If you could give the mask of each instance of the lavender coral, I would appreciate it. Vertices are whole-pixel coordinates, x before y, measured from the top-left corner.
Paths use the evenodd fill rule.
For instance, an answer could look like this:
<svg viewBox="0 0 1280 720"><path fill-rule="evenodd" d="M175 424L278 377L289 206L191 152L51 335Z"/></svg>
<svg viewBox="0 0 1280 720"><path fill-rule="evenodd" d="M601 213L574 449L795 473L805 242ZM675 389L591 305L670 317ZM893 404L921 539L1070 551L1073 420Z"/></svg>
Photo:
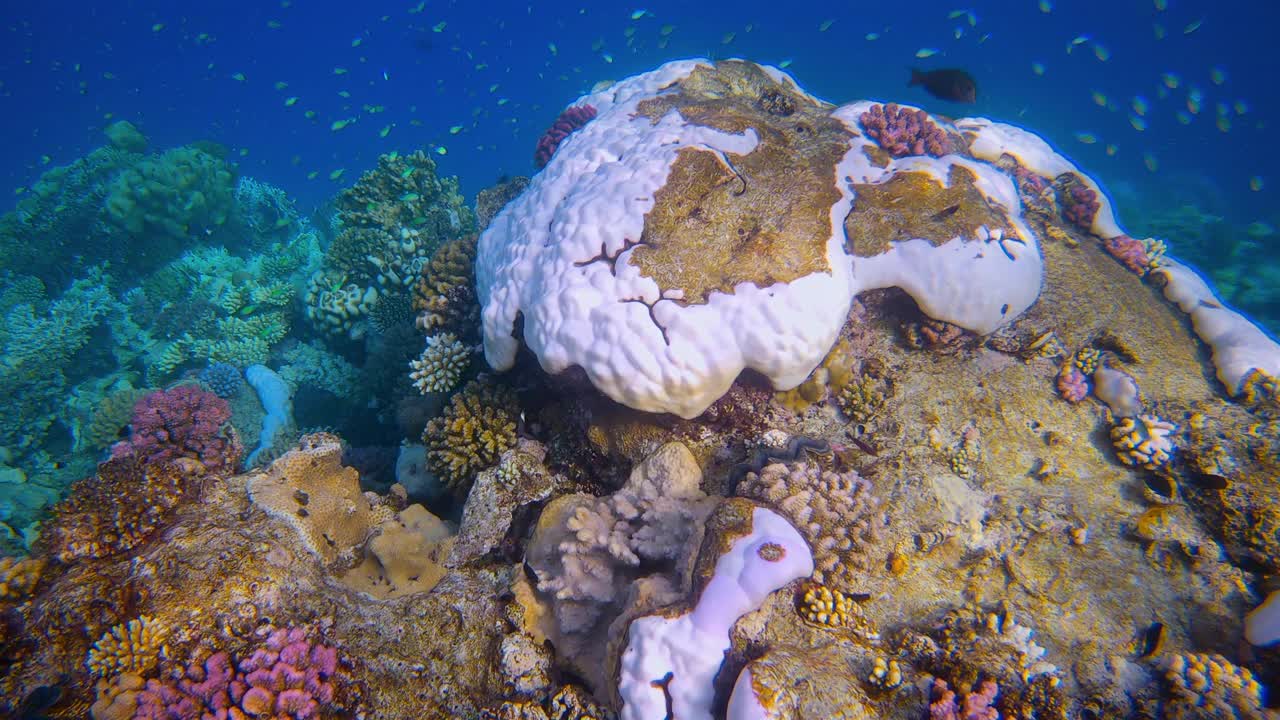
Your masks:
<svg viewBox="0 0 1280 720"><path fill-rule="evenodd" d="M933 122L925 111L903 107L893 103L874 105L860 116L860 120L867 135L877 141L882 149L894 157L902 157L910 155L927 155L938 157L946 153L947 143L946 133Z"/></svg>
<svg viewBox="0 0 1280 720"><path fill-rule="evenodd" d="M308 641L304 628L276 629L248 656L234 663L226 651L213 653L201 664L193 664L183 669L181 676L174 680L151 679L137 697L135 720L194 720L201 718L267 717L280 720L313 718L322 707L333 704L336 695L333 679L339 665L336 648Z"/></svg>

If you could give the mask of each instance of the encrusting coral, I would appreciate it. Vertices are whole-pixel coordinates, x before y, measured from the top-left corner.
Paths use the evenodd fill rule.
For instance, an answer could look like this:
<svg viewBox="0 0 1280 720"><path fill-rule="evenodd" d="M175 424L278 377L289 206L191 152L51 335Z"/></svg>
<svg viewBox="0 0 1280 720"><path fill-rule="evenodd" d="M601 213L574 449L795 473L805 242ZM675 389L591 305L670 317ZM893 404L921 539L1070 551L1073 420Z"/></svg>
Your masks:
<svg viewBox="0 0 1280 720"><path fill-rule="evenodd" d="M1157 664L1162 674L1169 695L1163 705L1163 716L1175 720L1208 720L1212 718L1235 718L1239 720L1260 720L1268 715L1263 706L1263 688L1248 669L1237 666L1220 655L1196 653L1179 653L1162 658Z"/></svg>
<svg viewBox="0 0 1280 720"><path fill-rule="evenodd" d="M484 380L473 380L451 398L442 415L428 422L422 438L427 448L428 467L456 495L465 496L478 472L497 464L503 453L516 445L516 427L520 412L514 392L503 385Z"/></svg>

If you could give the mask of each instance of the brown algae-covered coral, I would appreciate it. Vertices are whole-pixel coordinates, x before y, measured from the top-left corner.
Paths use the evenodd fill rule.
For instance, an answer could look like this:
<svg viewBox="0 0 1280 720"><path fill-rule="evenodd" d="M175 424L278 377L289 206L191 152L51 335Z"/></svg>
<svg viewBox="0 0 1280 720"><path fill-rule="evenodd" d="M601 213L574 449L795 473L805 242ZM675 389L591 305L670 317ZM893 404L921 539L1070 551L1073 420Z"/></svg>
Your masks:
<svg viewBox="0 0 1280 720"><path fill-rule="evenodd" d="M476 236L468 236L443 244L423 269L413 288L413 308L418 313L417 326L425 332L445 330L464 335L472 335L480 312L474 289L474 264L476 248Z"/></svg>
<svg viewBox="0 0 1280 720"><path fill-rule="evenodd" d="M428 467L456 495L465 496L478 472L497 464L502 453L516 445L516 426L520 413L514 392L505 386L484 380L473 380L454 395L442 415L428 422L422 440L427 446Z"/></svg>

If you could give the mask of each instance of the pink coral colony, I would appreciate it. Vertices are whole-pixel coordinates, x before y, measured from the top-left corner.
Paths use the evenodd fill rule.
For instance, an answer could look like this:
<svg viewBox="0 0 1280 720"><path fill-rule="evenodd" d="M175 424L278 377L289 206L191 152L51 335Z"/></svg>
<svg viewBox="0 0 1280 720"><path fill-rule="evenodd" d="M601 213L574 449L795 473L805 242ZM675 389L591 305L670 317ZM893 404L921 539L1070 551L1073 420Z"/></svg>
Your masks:
<svg viewBox="0 0 1280 720"><path fill-rule="evenodd" d="M1064 217L1076 226L1086 230L1090 229L1100 208L1100 204L1096 191L1077 181L1073 183L1061 193L1060 198Z"/></svg>
<svg viewBox="0 0 1280 720"><path fill-rule="evenodd" d="M221 430L230 419L231 411L227 401L194 385L181 385L167 390L153 392L145 396L135 405L131 421L130 438L112 447L112 457L134 456L144 463L165 462L182 458L198 459L208 470L215 471L232 467L239 461L240 445Z"/></svg>
<svg viewBox="0 0 1280 720"><path fill-rule="evenodd" d="M594 106L587 104L568 108L564 110L538 141L535 152L535 166L539 169L543 168L548 163L562 141L572 133L584 126L598 114Z"/></svg>
<svg viewBox="0 0 1280 720"><path fill-rule="evenodd" d="M1107 239L1104 243L1104 247L1108 253L1132 272L1139 275L1145 275L1151 265L1145 246L1141 241L1124 234Z"/></svg>
<svg viewBox="0 0 1280 720"><path fill-rule="evenodd" d="M933 123L926 111L907 108L891 103L874 105L860 116L860 120L868 136L877 141L882 148L893 157L902 157L910 155L927 155L938 157L946 153L947 139L945 132Z"/></svg>
<svg viewBox="0 0 1280 720"><path fill-rule="evenodd" d="M1090 391L1087 377L1076 367L1074 362L1069 358L1062 367L1057 376L1057 389L1061 397L1070 403L1075 404L1084 400L1088 395Z"/></svg>

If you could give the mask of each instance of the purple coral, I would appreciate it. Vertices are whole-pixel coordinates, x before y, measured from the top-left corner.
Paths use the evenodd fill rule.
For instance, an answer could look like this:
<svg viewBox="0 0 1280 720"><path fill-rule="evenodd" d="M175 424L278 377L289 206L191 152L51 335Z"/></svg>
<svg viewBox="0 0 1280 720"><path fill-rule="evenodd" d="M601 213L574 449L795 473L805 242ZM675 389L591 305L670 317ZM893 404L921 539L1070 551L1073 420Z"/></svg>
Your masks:
<svg viewBox="0 0 1280 720"><path fill-rule="evenodd" d="M598 114L594 106L587 104L565 109L537 142L535 153L535 164L538 169L542 168L548 163L562 141L572 133L584 126Z"/></svg>
<svg viewBox="0 0 1280 720"><path fill-rule="evenodd" d="M939 678L935 678L931 690L931 701L929 707L929 720L999 720L1000 714L992 705L998 693L998 684L991 680L985 680L980 683L978 691L969 693L965 696L961 705L957 705L955 692L950 689L947 682Z"/></svg>
<svg viewBox="0 0 1280 720"><path fill-rule="evenodd" d="M1082 183L1076 181L1067 186L1060 195L1060 201L1064 217L1073 224L1083 229L1087 230L1091 228L1100 208L1097 192Z"/></svg>
<svg viewBox="0 0 1280 720"><path fill-rule="evenodd" d="M1059 395L1068 402L1074 404L1081 402L1087 397L1090 391L1087 377L1077 367L1070 357L1063 365L1058 374L1056 384Z"/></svg>
<svg viewBox="0 0 1280 720"><path fill-rule="evenodd" d="M1104 245L1105 250L1133 273L1140 275L1145 275L1151 265L1144 243L1129 236L1123 234L1105 240Z"/></svg>
<svg viewBox="0 0 1280 720"><path fill-rule="evenodd" d="M336 648L308 642L305 628L292 628L273 631L260 646L233 667L227 652L217 652L207 658L203 664L189 666L176 681L150 680L138 696L134 720L223 720L227 718L264 717L279 720L299 720L314 717L320 708L333 702L335 694L332 678L337 670L338 661Z"/></svg>
<svg viewBox="0 0 1280 720"><path fill-rule="evenodd" d="M944 131L933 122L925 111L907 108L891 103L874 105L860 116L861 123L868 136L877 141L883 150L893 157L902 157L910 155L928 155L939 157L946 154L947 137Z"/></svg>
<svg viewBox="0 0 1280 720"><path fill-rule="evenodd" d="M143 397L133 408L130 439L117 443L112 449L112 457L133 456L147 464L186 458L199 460L209 472L234 467L242 450L234 437L223 432L223 426L229 421L231 413L227 401L194 385L182 385L166 390L153 392Z"/></svg>

